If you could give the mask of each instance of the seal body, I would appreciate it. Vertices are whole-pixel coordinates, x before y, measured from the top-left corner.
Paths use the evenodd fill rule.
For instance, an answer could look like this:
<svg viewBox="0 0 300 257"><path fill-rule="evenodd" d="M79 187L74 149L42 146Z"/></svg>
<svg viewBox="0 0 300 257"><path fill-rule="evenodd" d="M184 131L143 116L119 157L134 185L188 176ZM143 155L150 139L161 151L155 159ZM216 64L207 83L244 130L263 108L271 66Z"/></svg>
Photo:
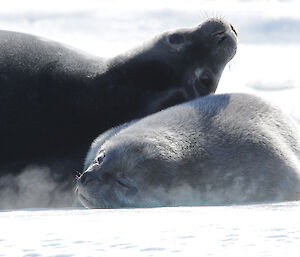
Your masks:
<svg viewBox="0 0 300 257"><path fill-rule="evenodd" d="M208 96L175 106L141 119L110 130L97 138L92 145L86 158L85 171L78 180L78 198L84 206L91 208L147 207L166 206L221 204L235 204L268 201L300 200L300 165L299 156L300 142L297 128L293 122L277 108L257 97L245 94L225 94Z"/></svg>
<svg viewBox="0 0 300 257"><path fill-rule="evenodd" d="M101 132L132 119L139 118L176 104L215 92L224 67L235 54L237 42L236 33L230 24L218 19L209 19L195 28L181 29L164 33L145 43L141 46L126 53L110 59L104 59L84 53L62 44L27 34L5 31L0 31L0 138L2 145L0 152L0 175L18 172L29 165L40 165L49 167L56 175L57 181L65 181L73 177L72 171L81 170L84 157L92 140Z"/></svg>

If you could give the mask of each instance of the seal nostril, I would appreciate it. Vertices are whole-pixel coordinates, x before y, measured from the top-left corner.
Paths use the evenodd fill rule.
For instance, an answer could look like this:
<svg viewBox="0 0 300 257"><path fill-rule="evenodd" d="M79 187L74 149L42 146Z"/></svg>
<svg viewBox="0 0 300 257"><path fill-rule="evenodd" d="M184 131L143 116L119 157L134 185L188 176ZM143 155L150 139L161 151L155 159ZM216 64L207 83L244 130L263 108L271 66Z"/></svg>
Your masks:
<svg viewBox="0 0 300 257"><path fill-rule="evenodd" d="M232 31L233 31L236 36L238 36L238 35L235 29L231 23L230 26L230 27Z"/></svg>

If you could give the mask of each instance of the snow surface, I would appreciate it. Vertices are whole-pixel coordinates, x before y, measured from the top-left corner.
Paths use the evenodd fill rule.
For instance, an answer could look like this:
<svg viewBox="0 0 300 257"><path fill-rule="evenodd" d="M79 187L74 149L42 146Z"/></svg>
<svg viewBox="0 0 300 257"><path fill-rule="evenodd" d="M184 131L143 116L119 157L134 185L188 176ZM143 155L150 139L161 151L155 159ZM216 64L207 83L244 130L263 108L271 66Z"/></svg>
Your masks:
<svg viewBox="0 0 300 257"><path fill-rule="evenodd" d="M299 94L300 86L299 70L300 50L300 1L269 0L189 0L185 1L171 0L132 1L128 0L71 0L25 0L1 1L0 18L0 29L19 31L38 35L68 44L97 55L107 57L123 52L166 30L181 27L195 26L206 18L215 15L226 19L233 24L239 35L239 45L237 55L224 72L216 93L233 92L247 92L259 95L270 101L274 102L292 116L296 121L300 122ZM66 209L50 210L33 209L0 211L0 256L172 256L299 256L300 248L300 202L253 205L245 206L137 209L105 210Z"/></svg>
<svg viewBox="0 0 300 257"><path fill-rule="evenodd" d="M290 256L288 257L299 256L300 248L299 242L300 238L300 205L298 201L288 203L253 205L246 206L190 207L140 209L102 210L73 210L69 209L47 210L34 210L6 211L0 212L0 256L140 256L241 256L248 257L267 256L277 257Z"/></svg>

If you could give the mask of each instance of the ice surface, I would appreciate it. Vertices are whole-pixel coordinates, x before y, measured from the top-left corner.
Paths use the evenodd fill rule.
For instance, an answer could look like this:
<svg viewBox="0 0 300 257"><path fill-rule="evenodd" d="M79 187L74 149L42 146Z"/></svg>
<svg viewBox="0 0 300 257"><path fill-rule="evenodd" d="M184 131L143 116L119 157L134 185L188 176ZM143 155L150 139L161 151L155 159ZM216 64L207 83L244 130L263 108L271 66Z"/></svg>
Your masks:
<svg viewBox="0 0 300 257"><path fill-rule="evenodd" d="M106 210L73 210L69 209L59 210L32 210L4 211L0 212L0 256L138 256L243 256L247 257L260 256L280 257L285 256L299 256L300 246L299 242L300 238L300 202L291 202L289 203L218 207L170 208L136 209Z"/></svg>
<svg viewBox="0 0 300 257"><path fill-rule="evenodd" d="M300 1L236 0L225 1L219 0L192 0L188 1L170 0L133 1L115 0L64 1L58 0L45 1L31 0L11 0L1 3L0 16L0 29L20 31L34 34L62 42L106 58L120 53L165 30L180 27L194 26L208 17L215 15L225 18L233 24L237 30L240 44L236 56L224 72L217 92L246 92L256 94L274 102L300 122L299 93L300 84L299 71L300 49ZM299 256L300 248L300 202L266 204L245 206L141 209L115 210L74 210L70 209L48 210L7 210L0 212L0 256L235 256L290 256Z"/></svg>

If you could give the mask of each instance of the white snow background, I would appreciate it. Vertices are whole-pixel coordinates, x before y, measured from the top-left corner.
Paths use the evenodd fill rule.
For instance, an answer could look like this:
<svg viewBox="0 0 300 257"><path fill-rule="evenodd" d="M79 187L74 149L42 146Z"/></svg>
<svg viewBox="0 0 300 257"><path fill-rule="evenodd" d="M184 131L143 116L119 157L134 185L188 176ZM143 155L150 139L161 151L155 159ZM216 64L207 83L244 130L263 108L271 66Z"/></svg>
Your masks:
<svg viewBox="0 0 300 257"><path fill-rule="evenodd" d="M300 1L258 0L172 0L133 1L129 0L43 0L2 0L0 7L0 29L19 31L34 34L65 43L96 55L107 57L123 52L168 29L194 26L208 17L215 16L221 17L233 24L239 34L239 45L237 54L224 71L217 93L232 92L246 92L259 95L277 104L300 123L300 103L298 99L300 91ZM300 202L268 204L242 206L178 208L131 209L124 210L46 209L4 210L0 211L0 256L197 256L270 256L275 257L300 256Z"/></svg>

